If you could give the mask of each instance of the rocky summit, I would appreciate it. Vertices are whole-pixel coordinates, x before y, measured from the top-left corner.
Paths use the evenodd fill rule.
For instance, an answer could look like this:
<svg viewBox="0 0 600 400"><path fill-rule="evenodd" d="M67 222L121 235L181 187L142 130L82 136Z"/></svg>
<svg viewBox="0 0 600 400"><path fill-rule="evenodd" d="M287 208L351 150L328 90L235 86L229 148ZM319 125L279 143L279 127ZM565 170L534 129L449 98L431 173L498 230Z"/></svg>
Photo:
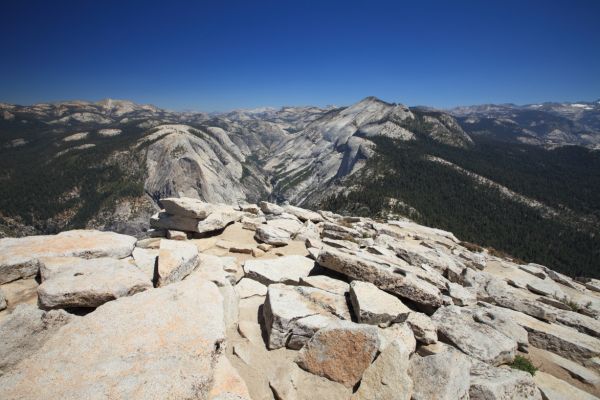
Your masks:
<svg viewBox="0 0 600 400"><path fill-rule="evenodd" d="M159 200L162 207L150 220L151 228L143 239L108 231L76 230L50 235L0 239L0 399L211 399L298 400L302 399L539 400L597 399L600 394L600 283L593 279L574 280L543 265L522 263L460 241L452 233L397 219L377 220L264 202L236 204L208 203L194 198L174 197ZM410 112L400 108L391 111L399 116Z"/></svg>

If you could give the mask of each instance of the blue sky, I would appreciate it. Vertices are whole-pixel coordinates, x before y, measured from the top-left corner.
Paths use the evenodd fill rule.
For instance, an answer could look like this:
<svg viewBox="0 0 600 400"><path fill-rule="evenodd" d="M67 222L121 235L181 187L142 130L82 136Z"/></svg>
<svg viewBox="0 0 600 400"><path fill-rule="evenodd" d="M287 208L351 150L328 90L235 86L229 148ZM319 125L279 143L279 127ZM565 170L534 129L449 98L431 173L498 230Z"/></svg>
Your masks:
<svg viewBox="0 0 600 400"><path fill-rule="evenodd" d="M349 104L370 95L394 102L441 107L484 103L594 100L600 97L600 1L364 1L126 1L22 1L4 2L0 16L2 43L0 66L0 101L24 104L72 99L124 98L168 108L212 111L263 106Z"/></svg>

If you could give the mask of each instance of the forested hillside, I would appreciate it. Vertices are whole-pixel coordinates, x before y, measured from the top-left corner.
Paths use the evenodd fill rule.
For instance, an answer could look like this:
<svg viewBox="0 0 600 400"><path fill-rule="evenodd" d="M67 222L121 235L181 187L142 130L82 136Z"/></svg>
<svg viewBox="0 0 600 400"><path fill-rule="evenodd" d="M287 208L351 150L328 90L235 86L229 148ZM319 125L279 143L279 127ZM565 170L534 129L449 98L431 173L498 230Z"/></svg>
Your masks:
<svg viewBox="0 0 600 400"><path fill-rule="evenodd" d="M506 252L526 261L540 263L572 275L600 276L600 153L579 147L566 147L548 150L533 146L504 143L483 138L476 138L475 146L468 150L441 145L422 138L412 142L401 142L386 138L376 138L377 154L348 189L330 197L321 204L324 208L367 215L383 215L394 214L407 215L420 223L452 231L461 239ZM444 164L431 161L431 156L439 157L467 170L492 180L512 190L549 206L541 208L521 202L502 192L501 188L479 182L463 172Z"/></svg>

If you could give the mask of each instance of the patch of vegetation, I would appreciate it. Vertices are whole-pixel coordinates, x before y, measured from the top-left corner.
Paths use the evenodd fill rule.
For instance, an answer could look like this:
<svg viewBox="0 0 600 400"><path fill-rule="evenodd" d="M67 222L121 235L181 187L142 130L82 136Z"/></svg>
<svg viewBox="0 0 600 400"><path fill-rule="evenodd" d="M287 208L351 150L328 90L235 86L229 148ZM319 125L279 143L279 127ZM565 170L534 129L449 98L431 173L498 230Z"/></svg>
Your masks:
<svg viewBox="0 0 600 400"><path fill-rule="evenodd" d="M172 158L178 158L181 157L184 153L185 155L186 151L185 147L181 145L177 145L174 149L173 148L170 154Z"/></svg>
<svg viewBox="0 0 600 400"><path fill-rule="evenodd" d="M293 173L291 173L287 176L277 182L276 191L282 191L289 188L293 188L308 178L313 172L313 168L309 168Z"/></svg>
<svg viewBox="0 0 600 400"><path fill-rule="evenodd" d="M476 244L469 242L463 241L459 244L464 247L468 250L472 252L483 252L484 248L483 247Z"/></svg>
<svg viewBox="0 0 600 400"><path fill-rule="evenodd" d="M145 176L144 158L148 147L136 148L135 143L143 136L143 130L132 125L119 125L123 131L121 135L113 137L108 140L92 136L88 139L75 143L63 142L61 138L75 131L94 131L100 127L92 125L61 129L57 131L48 127L38 126L39 130L33 131L25 130L30 144L18 148L0 149L0 171L9 171L0 182L0 209L6 215L17 218L25 224L34 227L38 233L55 233L61 230L85 227L86 223L102 209L112 209L121 199L138 197L144 194L143 184ZM6 130L0 127L0 141L15 135L25 135L23 131L17 132L15 127ZM73 150L59 157L54 157L59 151L88 143L95 144L93 148Z"/></svg>
<svg viewBox="0 0 600 400"><path fill-rule="evenodd" d="M584 307L567 296L565 294L562 298L554 294L553 298L558 301L562 303L568 307L573 311L576 312L580 312Z"/></svg>
<svg viewBox="0 0 600 400"><path fill-rule="evenodd" d="M519 355L517 355L514 360L511 364L508 364L511 368L516 369L527 372L534 376L538 368L534 366L530 359L526 357Z"/></svg>

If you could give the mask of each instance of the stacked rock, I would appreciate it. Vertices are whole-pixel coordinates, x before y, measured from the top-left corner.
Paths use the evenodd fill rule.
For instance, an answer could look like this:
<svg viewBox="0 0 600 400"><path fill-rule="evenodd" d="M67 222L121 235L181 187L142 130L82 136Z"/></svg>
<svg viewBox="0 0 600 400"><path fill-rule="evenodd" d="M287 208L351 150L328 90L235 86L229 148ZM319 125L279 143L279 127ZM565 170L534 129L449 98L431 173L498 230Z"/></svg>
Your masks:
<svg viewBox="0 0 600 400"><path fill-rule="evenodd" d="M189 235L209 233L221 230L231 223L238 221L242 218L243 213L235 209L231 206L218 204L210 204L197 199L187 198L166 198L160 200L163 210L152 216L150 223L151 227L155 229L154 234L157 236L164 236L174 240L185 240Z"/></svg>

